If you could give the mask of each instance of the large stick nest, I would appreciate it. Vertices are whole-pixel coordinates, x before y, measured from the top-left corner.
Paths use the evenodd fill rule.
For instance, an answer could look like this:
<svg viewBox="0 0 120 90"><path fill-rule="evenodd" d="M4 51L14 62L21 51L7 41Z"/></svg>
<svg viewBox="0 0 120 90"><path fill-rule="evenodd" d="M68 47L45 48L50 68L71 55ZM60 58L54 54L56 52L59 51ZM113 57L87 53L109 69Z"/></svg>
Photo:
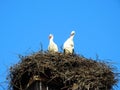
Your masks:
<svg viewBox="0 0 120 90"><path fill-rule="evenodd" d="M78 88L81 90L111 90L113 86L117 83L118 80L116 75L118 75L113 72L113 68L111 68L111 66L104 62L96 61L97 60L88 59L78 55L64 55L63 53L59 53L51 54L47 52L37 52L37 53L27 56L21 57L21 59L19 63L14 65L15 66L11 66L9 75L8 76L8 77L10 84L9 90L25 90L29 85L32 79L31 78L35 76L40 77L38 78L47 85L50 86L58 88L57 90L62 90L60 89L68 90L68 89L70 90L74 88Z"/></svg>

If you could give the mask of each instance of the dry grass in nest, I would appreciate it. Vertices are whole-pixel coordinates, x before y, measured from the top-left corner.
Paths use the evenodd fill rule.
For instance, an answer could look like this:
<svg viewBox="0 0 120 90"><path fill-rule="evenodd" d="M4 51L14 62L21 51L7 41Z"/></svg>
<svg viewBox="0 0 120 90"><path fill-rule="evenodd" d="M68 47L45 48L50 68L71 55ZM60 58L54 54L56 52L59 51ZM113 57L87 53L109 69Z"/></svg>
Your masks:
<svg viewBox="0 0 120 90"><path fill-rule="evenodd" d="M77 55L65 55L62 53L51 54L47 52L38 52L29 56L21 57L21 59L19 63L14 65L15 66L11 66L9 75L8 76L9 82L10 80L10 85L9 90L25 90L29 84L31 79L31 77L37 76L46 84L50 86L53 86L59 89L63 89L65 90L74 88L78 88L81 90L111 90L114 84L115 85L117 82L117 74L114 73L112 68L108 65L106 63L97 61L90 59Z"/></svg>

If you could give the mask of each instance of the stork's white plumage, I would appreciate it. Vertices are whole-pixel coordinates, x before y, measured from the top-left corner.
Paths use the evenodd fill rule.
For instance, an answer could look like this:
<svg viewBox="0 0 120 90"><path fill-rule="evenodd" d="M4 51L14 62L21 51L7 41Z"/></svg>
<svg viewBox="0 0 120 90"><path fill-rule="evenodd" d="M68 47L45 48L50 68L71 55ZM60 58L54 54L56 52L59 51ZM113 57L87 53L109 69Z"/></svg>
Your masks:
<svg viewBox="0 0 120 90"><path fill-rule="evenodd" d="M73 39L75 34L75 31L72 31L69 38L67 39L63 45L63 49L65 54L73 54L74 52L74 43Z"/></svg>
<svg viewBox="0 0 120 90"><path fill-rule="evenodd" d="M54 38L52 34L49 35L49 40L48 51L53 53L58 52L58 48L57 44L55 44L54 40L53 42L53 38Z"/></svg>

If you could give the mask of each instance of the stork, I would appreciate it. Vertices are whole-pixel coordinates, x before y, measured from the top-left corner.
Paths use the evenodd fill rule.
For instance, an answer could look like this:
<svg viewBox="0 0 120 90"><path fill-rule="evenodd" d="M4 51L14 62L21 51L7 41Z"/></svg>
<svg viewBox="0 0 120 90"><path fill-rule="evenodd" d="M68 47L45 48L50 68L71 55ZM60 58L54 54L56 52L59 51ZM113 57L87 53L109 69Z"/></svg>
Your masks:
<svg viewBox="0 0 120 90"><path fill-rule="evenodd" d="M65 54L73 54L74 52L74 43L73 39L75 34L75 31L72 31L69 38L65 41L63 45L63 49Z"/></svg>
<svg viewBox="0 0 120 90"><path fill-rule="evenodd" d="M48 51L53 53L58 52L58 48L57 44L53 41L53 37L54 38L52 34L49 35L49 40Z"/></svg>

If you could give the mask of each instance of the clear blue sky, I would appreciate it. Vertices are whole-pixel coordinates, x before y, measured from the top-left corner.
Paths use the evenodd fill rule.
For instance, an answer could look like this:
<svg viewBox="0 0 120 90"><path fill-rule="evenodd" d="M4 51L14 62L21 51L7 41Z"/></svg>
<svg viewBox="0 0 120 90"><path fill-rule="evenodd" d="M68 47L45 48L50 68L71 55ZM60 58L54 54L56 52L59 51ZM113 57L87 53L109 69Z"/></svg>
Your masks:
<svg viewBox="0 0 120 90"><path fill-rule="evenodd" d="M54 36L54 40L57 44L59 46L59 50L62 51L60 48L66 39L68 38L71 31L74 30L76 31L76 34L74 38L75 46L75 50L77 54L81 54L88 58L92 58L94 59L96 58L96 54L98 54L100 59L104 60L111 63L117 68L116 72L120 72L120 17L120 0L0 0L0 55L0 82L2 82L6 81L6 76L9 72L9 67L14 64L15 64L19 61L18 54L24 55L28 55L33 52L37 52L40 48L40 43L42 43L44 51L45 50L47 50L48 42L48 36L51 32ZM113 89L115 90L120 90L120 83L118 83L118 88ZM4 87L6 88L7 84L5 83L1 83L5 85ZM2 90L1 86L0 90Z"/></svg>

